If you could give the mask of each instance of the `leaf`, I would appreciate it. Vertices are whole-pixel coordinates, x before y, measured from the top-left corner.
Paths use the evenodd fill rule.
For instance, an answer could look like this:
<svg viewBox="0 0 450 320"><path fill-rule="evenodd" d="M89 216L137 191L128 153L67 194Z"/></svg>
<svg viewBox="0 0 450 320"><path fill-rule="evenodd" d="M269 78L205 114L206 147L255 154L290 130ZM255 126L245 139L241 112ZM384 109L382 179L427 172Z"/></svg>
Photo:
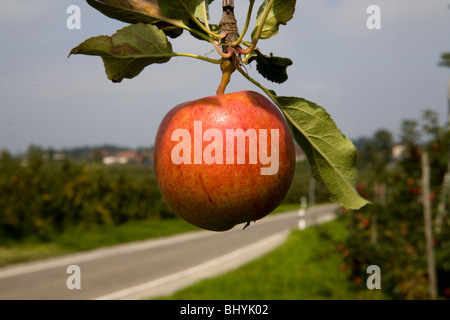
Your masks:
<svg viewBox="0 0 450 320"><path fill-rule="evenodd" d="M214 1L212 0L198 0L198 1L195 12L193 13L195 17L196 17L204 21L205 23L205 16L209 21L209 5Z"/></svg>
<svg viewBox="0 0 450 320"><path fill-rule="evenodd" d="M441 59L442 59L439 64L441 66L450 67L450 53L445 53L441 55Z"/></svg>
<svg viewBox="0 0 450 320"><path fill-rule="evenodd" d="M187 23L191 18L188 12L192 13L193 16L196 12L202 12L197 10L197 6L204 6L205 0L158 0L158 4L163 14L169 18L182 20Z"/></svg>
<svg viewBox="0 0 450 320"><path fill-rule="evenodd" d="M154 24L160 29L164 31L167 35L173 38L178 37L184 30L161 20L165 18L162 11L159 8L157 0L86 0L88 4L110 18L133 24L140 23Z"/></svg>
<svg viewBox="0 0 450 320"><path fill-rule="evenodd" d="M162 14L157 4L157 0L136 0L132 1L122 0L86 0L87 3L108 17L128 23L153 23L157 20L156 16L161 16Z"/></svg>
<svg viewBox="0 0 450 320"><path fill-rule="evenodd" d="M164 33L155 26L148 24L139 23L122 28L110 37L108 36L101 36L90 38L86 40L78 46L71 50L69 56L73 54L80 54L100 56L103 60L108 78L114 82L120 82L125 78L131 79L136 76L147 66L156 63L167 63L174 54L170 43Z"/></svg>
<svg viewBox="0 0 450 320"><path fill-rule="evenodd" d="M295 139L306 154L312 169L313 174L317 180L321 180L332 194L332 200L340 204L349 209L358 209L369 203L357 193L355 186L357 178L357 152L352 142L345 137L339 130L334 122L326 111L321 107L302 98L290 97L278 97L274 97L285 115L290 125Z"/></svg>
<svg viewBox="0 0 450 320"><path fill-rule="evenodd" d="M268 56L264 55L258 50L254 50L256 55L251 57L248 61L251 62L256 59L256 68L260 74L270 81L274 82L279 84L284 82L288 79L287 70L288 66L292 65L292 60L287 58L274 57L272 53Z"/></svg>
<svg viewBox="0 0 450 320"><path fill-rule="evenodd" d="M188 25L189 28L203 34L205 37L209 37L209 35L202 30L201 29L199 26L192 21L190 21ZM220 26L217 24L209 24L210 30L214 33L219 34L220 32ZM207 41L206 39L193 32L190 32L191 35L198 40Z"/></svg>
<svg viewBox="0 0 450 320"><path fill-rule="evenodd" d="M265 21L262 21L264 13L270 1L271 0L265 0L258 10L256 22L256 26L252 33L252 39L254 39L257 30L259 26L263 23L262 31L260 37L262 39L267 39L277 34L279 30L279 25L281 24L285 25L288 21L292 19L295 11L296 0L275 0L273 4Z"/></svg>

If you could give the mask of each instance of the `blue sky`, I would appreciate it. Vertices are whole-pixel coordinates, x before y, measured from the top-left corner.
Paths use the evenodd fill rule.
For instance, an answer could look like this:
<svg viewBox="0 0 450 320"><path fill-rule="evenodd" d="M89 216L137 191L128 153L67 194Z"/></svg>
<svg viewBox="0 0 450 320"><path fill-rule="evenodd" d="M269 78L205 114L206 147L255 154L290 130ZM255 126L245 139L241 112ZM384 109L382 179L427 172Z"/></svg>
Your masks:
<svg viewBox="0 0 450 320"><path fill-rule="evenodd" d="M109 35L126 25L105 17L81 0L15 0L2 3L0 19L0 148L22 153L31 144L59 149L88 145L115 144L132 148L152 146L161 119L173 107L182 102L215 94L220 78L219 66L188 58L176 57L166 64L149 66L138 77L115 84L107 80L101 58L80 55L66 58L71 49L89 37L105 34ZM299 0L293 20L281 27L278 36L258 42L262 52L293 59L294 64L288 68L289 80L281 85L270 83L257 74L256 67L247 67L249 74L279 95L303 97L324 107L344 134L351 139L371 135L380 128L391 130L397 139L402 119L419 119L426 108L439 111L441 123L447 119L447 87L450 76L450 69L437 66L441 53L450 50L450 12L448 0L357 0ZM208 43L192 39L185 33L181 38L171 40L174 51L207 54L212 48ZM66 27L67 7L74 4L81 8L81 30L70 30ZM369 30L366 26L368 5L378 5L381 10L381 30ZM237 73L233 76L227 92L258 89ZM236 0L236 13L241 30L245 19L247 1ZM220 1L216 0L211 7L211 22L219 22L221 14Z"/></svg>

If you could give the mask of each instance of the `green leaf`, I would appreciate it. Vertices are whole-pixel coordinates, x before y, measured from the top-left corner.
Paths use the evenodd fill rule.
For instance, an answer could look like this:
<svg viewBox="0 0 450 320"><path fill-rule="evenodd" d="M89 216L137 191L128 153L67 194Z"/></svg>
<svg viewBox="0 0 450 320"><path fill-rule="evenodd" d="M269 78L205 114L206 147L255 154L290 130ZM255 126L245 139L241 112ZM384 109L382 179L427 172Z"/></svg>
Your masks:
<svg viewBox="0 0 450 320"><path fill-rule="evenodd" d="M205 0L158 0L158 4L160 8L164 15L170 18L175 19L183 20L184 22L188 22L191 18L189 12L193 15L197 12L197 6L204 6Z"/></svg>
<svg viewBox="0 0 450 320"><path fill-rule="evenodd" d="M192 21L191 20L188 24L188 27L192 30L194 30L198 32L198 33L202 33L205 37L209 37L209 35L202 30L199 26ZM209 24L210 30L214 33L220 34L220 26L217 24ZM207 41L206 39L191 31L190 34L195 38L199 40Z"/></svg>
<svg viewBox="0 0 450 320"><path fill-rule="evenodd" d="M136 0L132 1L116 0L86 0L87 3L108 17L128 23L153 23L158 20L155 16L161 16L161 12L157 4L157 0Z"/></svg>
<svg viewBox="0 0 450 320"><path fill-rule="evenodd" d="M164 33L155 26L148 24L139 23L122 28L110 37L108 36L101 36L90 38L86 40L78 46L71 50L69 56L73 54L80 54L100 56L103 60L108 78L114 82L120 82L125 78L131 79L136 76L147 66L156 63L164 63L169 61L174 54L170 43Z"/></svg>
<svg viewBox="0 0 450 320"><path fill-rule="evenodd" d="M256 26L252 33L252 39L254 39L256 31L261 24L263 23L262 31L260 37L262 39L267 39L277 34L279 30L279 25L281 24L285 25L288 21L292 19L295 11L296 0L275 0L271 8L265 21L263 19L264 13L269 4L270 0L265 0L258 10L256 22Z"/></svg>
<svg viewBox="0 0 450 320"><path fill-rule="evenodd" d="M287 70L288 66L292 65L292 60L287 58L274 57L272 53L268 56L264 55L258 50L254 50L255 55L248 60L250 64L254 60L256 60L256 68L260 74L270 81L274 82L279 84L284 82L288 79Z"/></svg>
<svg viewBox="0 0 450 320"><path fill-rule="evenodd" d="M442 59L439 64L441 66L450 67L450 53L443 53L441 57Z"/></svg>
<svg viewBox="0 0 450 320"><path fill-rule="evenodd" d="M212 0L197 0L197 5L194 14L194 16L204 21L205 23L205 16L209 21L209 5L214 1Z"/></svg>
<svg viewBox="0 0 450 320"><path fill-rule="evenodd" d="M183 29L161 20L166 18L160 9L156 0L86 0L87 3L108 17L124 22L133 24L140 23L153 24L163 31L169 36L174 38L180 35L183 31Z"/></svg>
<svg viewBox="0 0 450 320"><path fill-rule="evenodd" d="M313 174L315 178L323 182L332 195L332 200L349 209L358 209L369 203L357 193L355 186L357 178L357 152L355 147L352 142L345 137L339 130L334 122L326 111L321 107L302 98L290 97L280 97L276 96L274 97L285 115L291 127L295 139L306 154L312 169Z"/></svg>

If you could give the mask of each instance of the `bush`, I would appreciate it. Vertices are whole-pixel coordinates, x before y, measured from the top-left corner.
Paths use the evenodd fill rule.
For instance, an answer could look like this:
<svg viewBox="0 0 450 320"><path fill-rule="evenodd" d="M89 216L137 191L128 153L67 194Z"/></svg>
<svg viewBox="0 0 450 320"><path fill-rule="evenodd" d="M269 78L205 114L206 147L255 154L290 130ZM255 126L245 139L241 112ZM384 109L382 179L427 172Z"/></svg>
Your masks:
<svg viewBox="0 0 450 320"><path fill-rule="evenodd" d="M61 232L68 228L82 224L87 227L98 225L117 225L130 220L155 219L165 219L174 217L173 213L165 204L160 194L152 168L132 166L123 166L119 168L111 168L100 165L89 165L67 160L60 161L46 160L42 152L37 148L31 148L25 159L13 158L4 150L0 159L0 238L21 239L31 235L44 239L54 232Z"/></svg>

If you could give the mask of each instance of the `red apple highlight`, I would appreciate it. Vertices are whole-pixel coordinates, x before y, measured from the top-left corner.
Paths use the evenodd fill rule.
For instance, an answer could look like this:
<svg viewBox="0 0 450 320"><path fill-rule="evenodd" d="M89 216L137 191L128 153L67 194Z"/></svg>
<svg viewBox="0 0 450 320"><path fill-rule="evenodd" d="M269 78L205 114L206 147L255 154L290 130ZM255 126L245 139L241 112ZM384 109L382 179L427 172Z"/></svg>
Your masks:
<svg viewBox="0 0 450 320"><path fill-rule="evenodd" d="M168 205L182 218L193 225L212 231L222 231L229 230L237 224L258 220L270 213L282 202L291 184L295 168L295 149L289 129L283 116L276 106L258 92L243 91L209 97L181 104L170 110L161 123L156 136L154 150L154 165L159 188Z"/></svg>

